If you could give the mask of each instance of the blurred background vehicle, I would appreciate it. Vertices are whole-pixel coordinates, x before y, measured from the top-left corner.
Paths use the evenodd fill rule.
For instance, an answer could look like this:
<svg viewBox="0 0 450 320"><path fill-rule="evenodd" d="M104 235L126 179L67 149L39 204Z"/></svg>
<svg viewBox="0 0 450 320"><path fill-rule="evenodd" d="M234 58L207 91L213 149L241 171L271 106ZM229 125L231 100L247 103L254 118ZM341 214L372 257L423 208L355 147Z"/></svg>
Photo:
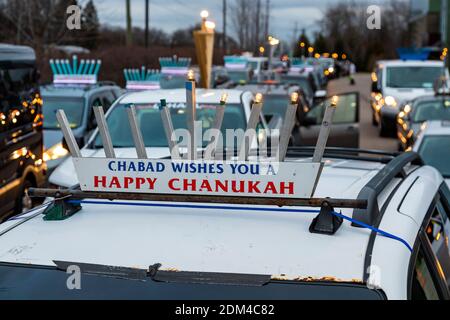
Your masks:
<svg viewBox="0 0 450 320"><path fill-rule="evenodd" d="M36 67L36 58L34 50L29 47L0 44L0 221L13 213L17 214L30 209L36 204L36 200L29 197L27 193L29 187L44 187L47 168L43 158L42 111L42 100L39 90L39 73Z"/></svg>
<svg viewBox="0 0 450 320"><path fill-rule="evenodd" d="M128 121L124 121L127 117L126 109L131 103L135 106L137 119L149 157L154 158L161 158L171 156L161 117L160 107L161 99L165 99L174 125L174 129L186 128L186 94L185 89L162 90L144 91L125 94L114 103L105 115L110 132L112 142L117 156L124 158L136 158L136 151ZM223 95L227 94L227 102L221 131L224 138L223 144L229 145L226 141L226 129L240 129L245 130L247 122L250 116L251 104L254 98L250 91L234 90L197 89L197 120L203 123L202 134L213 126L216 106L218 106ZM49 182L54 186L72 187L78 183L71 158L69 157L63 161L49 177ZM81 151L83 156L98 157L104 157L105 155L100 135L97 128ZM268 138L264 129L268 129L268 125L262 113L256 129L258 143ZM197 136L198 146L206 147L207 140L203 140L203 136Z"/></svg>
<svg viewBox="0 0 450 320"><path fill-rule="evenodd" d="M397 119L397 135L399 142L399 146L400 150L409 150L415 142L418 133L419 133L424 122L428 121L437 120L450 121L450 96L442 95L436 95L434 96L422 96L407 102L401 107Z"/></svg>
<svg viewBox="0 0 450 320"><path fill-rule="evenodd" d="M371 102L374 114L373 119L374 124L378 124L380 136L385 136L394 137L396 132L396 121L400 105L406 101L424 95L433 94L436 81L443 77L449 80L449 74L442 61L399 60L385 60L377 64L377 68L373 76L372 91L374 100Z"/></svg>
<svg viewBox="0 0 450 320"><path fill-rule="evenodd" d="M433 121L429 121L425 123L412 150L420 154L420 155L426 164L434 167L440 171L448 186L450 187L450 121L435 120Z"/></svg>

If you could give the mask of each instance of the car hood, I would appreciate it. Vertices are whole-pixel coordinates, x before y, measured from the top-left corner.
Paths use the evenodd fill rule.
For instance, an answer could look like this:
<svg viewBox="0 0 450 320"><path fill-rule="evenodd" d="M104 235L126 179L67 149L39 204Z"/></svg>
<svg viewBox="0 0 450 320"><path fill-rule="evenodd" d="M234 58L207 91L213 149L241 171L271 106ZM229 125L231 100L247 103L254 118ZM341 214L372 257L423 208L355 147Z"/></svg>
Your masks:
<svg viewBox="0 0 450 320"><path fill-rule="evenodd" d="M62 131L60 130L47 130L49 129L43 131L43 133L44 149L46 150L50 148L56 144L62 142L63 136Z"/></svg>
<svg viewBox="0 0 450 320"><path fill-rule="evenodd" d="M54 185L65 187L71 187L78 184L78 180L73 163L72 157L68 157L53 171L49 178L49 182ZM163 158L171 155L168 147L162 147L160 148L146 148L149 157L155 159ZM137 156L135 148L117 148L114 150L117 158L124 158L133 159L137 158ZM81 152L84 157L106 157L105 154L104 149L82 149Z"/></svg>
<svg viewBox="0 0 450 320"><path fill-rule="evenodd" d="M391 96L395 98L398 104L408 100L411 100L420 96L433 94L433 89L421 88L386 88L383 90L383 94L386 98L386 96Z"/></svg>

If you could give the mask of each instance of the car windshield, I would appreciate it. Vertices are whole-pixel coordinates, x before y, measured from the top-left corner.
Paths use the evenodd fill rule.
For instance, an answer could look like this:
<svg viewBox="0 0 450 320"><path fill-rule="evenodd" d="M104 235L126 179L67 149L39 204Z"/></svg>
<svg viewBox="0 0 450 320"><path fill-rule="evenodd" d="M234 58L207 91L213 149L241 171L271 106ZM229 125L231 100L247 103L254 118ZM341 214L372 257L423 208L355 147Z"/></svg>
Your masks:
<svg viewBox="0 0 450 320"><path fill-rule="evenodd" d="M44 118L44 129L58 129L59 125L56 116L56 112L60 109L64 110L71 128L76 128L80 126L82 121L84 109L84 98L57 97L51 97L43 96L43 107L42 107Z"/></svg>
<svg viewBox="0 0 450 320"><path fill-rule="evenodd" d="M288 104L289 98L287 94L285 95L265 95L264 98L264 114L267 115L277 115L284 116Z"/></svg>
<svg viewBox="0 0 450 320"><path fill-rule="evenodd" d="M135 104L137 121L140 126L144 142L147 147L168 147L168 145L161 119L161 113L159 109L159 103L152 103L148 104ZM135 147L130 127L127 120L126 105L120 103L112 111L107 118L107 122L114 147ZM225 110L222 126L222 132L225 138L225 129L245 129L246 125L246 117L242 105L238 104L227 104ZM201 103L197 105L196 114L197 120L202 122L204 132L212 127L214 122L217 104L203 104ZM168 103L167 107L169 108L173 124L174 129L186 129L186 117L185 110L186 106L184 102L182 103ZM102 141L100 135L97 135L95 142L95 147L102 147ZM204 146L207 142L208 141L204 141Z"/></svg>
<svg viewBox="0 0 450 320"><path fill-rule="evenodd" d="M422 122L432 120L450 120L450 99L435 99L437 100L424 101L418 102L414 107L412 115L412 122Z"/></svg>
<svg viewBox="0 0 450 320"><path fill-rule="evenodd" d="M122 276L103 274L99 272L93 274L81 273L79 283L81 289L69 287L70 283L68 277L72 275L51 267L42 267L0 263L0 299L27 299L31 300L54 299L130 299L134 300L147 299L151 300L166 299L172 300L215 299L237 300L242 299L264 300L269 299L340 299L344 297L351 300L380 300L385 299L385 295L379 290L373 290L364 285L356 283L349 283L285 281L278 281L274 280L262 283L258 280L261 276L246 275L239 278L251 282L256 280L257 284L249 285L239 282L229 283L223 278L216 282L209 283L204 273L202 277L194 273L190 276L183 272L172 273L184 277L179 281L168 272L164 274L162 281L158 281L159 271L155 274L155 281L145 274L139 274L134 268L134 274L130 274L131 278L127 278L127 272L123 271ZM198 283L200 278L205 278L206 282Z"/></svg>
<svg viewBox="0 0 450 320"><path fill-rule="evenodd" d="M237 83L242 82L242 81L247 82L249 79L248 70L238 71L232 70L234 71L228 71L228 76L230 80Z"/></svg>
<svg viewBox="0 0 450 320"><path fill-rule="evenodd" d="M444 70L442 67L436 66L433 67L429 66L416 67L414 66L407 66L402 67L386 67L386 86L393 88L421 88L432 89L435 81L443 75Z"/></svg>
<svg viewBox="0 0 450 320"><path fill-rule="evenodd" d="M441 172L444 177L449 178L450 176L450 136L431 135L429 136L425 136L420 147L419 153L426 164L433 166Z"/></svg>
<svg viewBox="0 0 450 320"><path fill-rule="evenodd" d="M281 78L281 82L294 85L298 85L299 87L303 89L303 90L307 96L312 97L314 94L313 90L310 83L308 79L304 77L287 75L282 75Z"/></svg>

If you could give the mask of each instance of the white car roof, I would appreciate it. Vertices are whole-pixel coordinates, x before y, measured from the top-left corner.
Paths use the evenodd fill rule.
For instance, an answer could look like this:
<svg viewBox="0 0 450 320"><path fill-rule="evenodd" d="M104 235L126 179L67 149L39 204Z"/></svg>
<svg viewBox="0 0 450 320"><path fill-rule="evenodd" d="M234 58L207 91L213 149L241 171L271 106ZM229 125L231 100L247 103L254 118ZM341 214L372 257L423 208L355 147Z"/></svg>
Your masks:
<svg viewBox="0 0 450 320"><path fill-rule="evenodd" d="M258 206L227 205L168 203L153 203L150 207L83 204L83 209L68 219L61 221L44 221L41 214L1 235L0 248L0 261L7 262L54 266L53 260L143 268L160 262L163 269L174 269L182 271L192 271L255 274L266 274L285 279L326 279L362 282L369 239L371 230L352 227L347 220L334 236L309 233L308 228L317 212L292 213L292 208L273 208L272 212L265 207L258 211ZM401 178L395 178L378 197L380 208L399 184L401 192L391 202L380 227L404 239L412 246L426 211L422 207L429 204L442 180L432 167L424 167L414 171L400 186ZM356 160L339 160L327 159L314 196L355 199L365 185L385 166L381 163ZM377 237L372 262L383 266L383 277L391 282L382 283L390 292L391 297L402 298L406 293L406 286L399 288L407 279L407 271L411 254L402 243L389 238ZM411 186L420 176L424 184L408 202L408 210L398 214L403 195L411 190ZM0 225L0 234L19 221L13 220ZM343 215L352 216L352 209L342 209Z"/></svg>
<svg viewBox="0 0 450 320"><path fill-rule="evenodd" d="M444 67L444 63L442 61L430 60L424 60L426 61L418 60L383 60L378 63L380 63L385 67L396 66L394 67L409 66L429 66Z"/></svg>
<svg viewBox="0 0 450 320"><path fill-rule="evenodd" d="M150 90L129 93L120 99L120 103L125 104L132 103L139 104L160 102L161 99L166 99L167 103L178 102L186 102L186 91L183 87L179 89L172 89ZM222 93L228 93L227 103L241 103L241 96L246 92L239 90L215 89L197 89L196 91L197 103L211 103L218 104L220 101Z"/></svg>
<svg viewBox="0 0 450 320"><path fill-rule="evenodd" d="M450 121L432 120L434 121L428 121L422 124L422 126L417 138L416 142L414 145L413 149L414 151L418 151L422 142L424 137L426 136L433 135L450 135Z"/></svg>

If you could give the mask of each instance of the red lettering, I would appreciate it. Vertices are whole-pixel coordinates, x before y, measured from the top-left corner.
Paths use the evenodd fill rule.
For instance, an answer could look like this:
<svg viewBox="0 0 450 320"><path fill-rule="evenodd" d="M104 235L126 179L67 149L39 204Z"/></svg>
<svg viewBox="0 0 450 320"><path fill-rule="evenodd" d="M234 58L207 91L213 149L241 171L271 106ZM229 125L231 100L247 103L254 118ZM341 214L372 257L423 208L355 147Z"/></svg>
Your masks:
<svg viewBox="0 0 450 320"><path fill-rule="evenodd" d="M219 180L215 180L215 192L219 192L219 188L224 192L228 192L228 182L227 180L223 182Z"/></svg>
<svg viewBox="0 0 450 320"><path fill-rule="evenodd" d="M145 182L145 178L139 177L137 178L136 179L136 189L140 189L142 184L146 183Z"/></svg>
<svg viewBox="0 0 450 320"><path fill-rule="evenodd" d="M183 189L186 190L192 189L190 190L192 191L196 191L196 181L197 180L193 179L191 181L188 179L184 179L183 182Z"/></svg>
<svg viewBox="0 0 450 320"><path fill-rule="evenodd" d="M127 189L130 187L128 186L134 182L134 179L131 177L125 177L124 180L124 188Z"/></svg>
<svg viewBox="0 0 450 320"><path fill-rule="evenodd" d="M149 183L149 188L150 190L154 190L154 186L157 179L158 178L146 178L148 183Z"/></svg>
<svg viewBox="0 0 450 320"><path fill-rule="evenodd" d="M248 190L249 188L248 192L251 193L255 192L257 193L261 193L261 192L258 187L258 186L260 183L260 181L255 182L251 181L249 181L248 186Z"/></svg>
<svg viewBox="0 0 450 320"><path fill-rule="evenodd" d="M288 183L287 187L285 182L281 182L280 187L281 190L280 191L281 194L285 194L285 190L287 189L288 190L288 194L290 195L294 194L294 183L292 182L288 182L287 185Z"/></svg>
<svg viewBox="0 0 450 320"><path fill-rule="evenodd" d="M106 176L98 177L100 176L94 176L94 187L97 188L99 187L99 184L101 184L101 187L106 188Z"/></svg>
<svg viewBox="0 0 450 320"><path fill-rule="evenodd" d="M169 180L168 184L169 188L175 191L180 191L180 188L176 188L174 185L174 182L179 182L180 180L176 178Z"/></svg>
<svg viewBox="0 0 450 320"><path fill-rule="evenodd" d="M278 194L277 190L273 182L268 182L264 191L264 193L269 193L269 192L273 194Z"/></svg>
<svg viewBox="0 0 450 320"><path fill-rule="evenodd" d="M203 189L205 189L210 192L212 192L212 189L208 180L202 180L202 183L200 187L199 191L203 191Z"/></svg>
<svg viewBox="0 0 450 320"><path fill-rule="evenodd" d="M118 177L113 177L111 180L110 185L109 183L109 188L114 188L112 187L118 188L120 189L121 187Z"/></svg>
<svg viewBox="0 0 450 320"><path fill-rule="evenodd" d="M245 182L243 181L239 181L239 189L237 185L237 181L232 181L232 191L235 193L241 193L245 192Z"/></svg>

